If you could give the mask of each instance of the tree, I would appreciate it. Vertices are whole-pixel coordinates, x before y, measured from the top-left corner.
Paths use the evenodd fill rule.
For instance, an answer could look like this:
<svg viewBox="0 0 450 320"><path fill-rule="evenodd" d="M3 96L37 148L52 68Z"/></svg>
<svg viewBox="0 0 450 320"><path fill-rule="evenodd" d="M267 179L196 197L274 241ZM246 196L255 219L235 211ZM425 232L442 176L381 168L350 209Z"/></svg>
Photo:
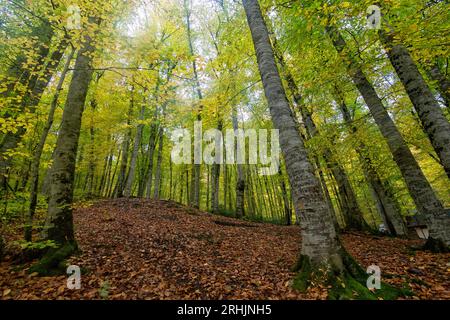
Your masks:
<svg viewBox="0 0 450 320"><path fill-rule="evenodd" d="M30 191L30 201L27 225L25 228L25 241L32 241L32 230L33 218L36 209L39 181L39 169L41 161L41 157L47 137L53 123L54 115L57 105L59 97L61 91L72 60L76 49L72 48L67 58L66 63L62 72L51 103L47 121L44 127L38 144L35 150L31 167L31 172L30 176L31 180Z"/></svg>
<svg viewBox="0 0 450 320"><path fill-rule="evenodd" d="M49 201L44 234L46 239L53 241L57 247L49 249L39 263L32 267L32 270L44 274L49 272L68 256L77 250L77 243L74 236L72 207L73 197L73 186L77 151L84 105L93 73L92 65L93 53L95 49L92 38L89 34L85 34L82 46L78 52L74 68L74 73L70 84L55 151L51 173L51 184ZM97 24L96 18L89 18L90 23Z"/></svg>
<svg viewBox="0 0 450 320"><path fill-rule="evenodd" d="M331 213L328 206L321 193L318 180L315 175L302 140L298 132L281 80L276 64L267 29L262 16L259 4L256 0L242 0L252 36L265 94L275 128L280 129L280 144L291 186L294 208L298 213L302 227L302 240L301 255L298 265L301 275L298 279L300 288L305 289L309 284L312 277L317 275L321 269L328 270L321 274L328 282L332 276L337 280L340 276L348 275L357 276L359 267L355 264L351 264L340 243L335 230Z"/></svg>
<svg viewBox="0 0 450 320"><path fill-rule="evenodd" d="M189 0L184 0L184 7L186 18L187 37L188 39L189 53L192 59L192 67L194 79L193 80L193 84L192 88L197 96L200 105L203 98L199 80L197 66L194 55L193 42L192 38L191 23L190 16L191 18L191 12L189 6ZM201 168L200 164L193 163L193 170L191 187L190 202L191 205L196 208L199 208L200 194L200 178ZM202 118L201 111L202 107L200 106L197 112L197 116L196 120L201 122Z"/></svg>
<svg viewBox="0 0 450 320"><path fill-rule="evenodd" d="M382 29L379 32L381 39L385 46L390 61L401 81L416 110L423 127L429 138L434 148L447 175L450 180L450 123L446 118L431 90L425 81L407 49L402 44L394 43L394 34L392 31L388 32Z"/></svg>
<svg viewBox="0 0 450 320"><path fill-rule="evenodd" d="M430 232L430 236L427 246L439 250L447 250L444 248L450 244L450 220L445 212L442 204L436 195L404 140L385 108L382 101L360 67L350 57L345 56L346 42L335 26L327 26L327 32L332 40L333 44L338 52L344 55L344 59L348 62L347 66L349 74L365 101L382 134L388 144L394 159L401 171L409 191L417 207L418 211L426 217Z"/></svg>

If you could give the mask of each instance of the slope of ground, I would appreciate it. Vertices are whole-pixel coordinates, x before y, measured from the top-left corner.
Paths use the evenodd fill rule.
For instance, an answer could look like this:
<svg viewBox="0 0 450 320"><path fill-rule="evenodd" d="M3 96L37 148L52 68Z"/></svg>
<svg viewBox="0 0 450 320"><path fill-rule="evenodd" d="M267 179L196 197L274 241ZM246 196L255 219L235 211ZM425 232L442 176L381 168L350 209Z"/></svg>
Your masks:
<svg viewBox="0 0 450 320"><path fill-rule="evenodd" d="M89 207L76 209L74 215L77 237L82 253L70 259L70 263L81 267L85 272L82 276L82 288L78 290L66 289L66 276L52 277L40 277L26 272L29 264L17 266L8 261L0 263L0 299L251 299L308 299L326 298L326 290L313 290L305 295L291 290L291 281L294 275L289 269L295 262L301 240L299 226L289 227L247 222L213 215L165 201L153 201L134 199L118 199L99 202ZM411 299L450 299L450 255L411 250L411 246L418 246L421 241L405 240L356 234L345 234L342 239L349 252L365 267L374 263L381 268L383 281L411 287L415 294Z"/></svg>

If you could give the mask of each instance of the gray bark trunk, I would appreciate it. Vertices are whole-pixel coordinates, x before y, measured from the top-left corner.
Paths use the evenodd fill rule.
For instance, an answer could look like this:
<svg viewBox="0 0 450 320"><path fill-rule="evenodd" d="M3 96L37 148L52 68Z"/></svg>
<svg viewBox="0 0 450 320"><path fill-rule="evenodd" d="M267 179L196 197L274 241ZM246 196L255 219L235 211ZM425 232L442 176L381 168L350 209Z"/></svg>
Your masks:
<svg viewBox="0 0 450 320"><path fill-rule="evenodd" d="M136 167L139 150L141 143L141 139L144 125L140 122L137 127L136 135L133 149L130 162L130 166L124 194L125 197L130 197L132 194L132 190L135 178ZM145 105L142 105L140 112L139 119L141 122L144 118L145 110Z"/></svg>
<svg viewBox="0 0 450 320"><path fill-rule="evenodd" d="M214 213L219 213L219 193L220 187L219 189L220 173L220 163L218 163L214 162L212 166L212 171L211 175L212 181L212 193L211 197L212 203L211 205L213 214ZM221 131L222 129L222 123L220 119L217 128L217 130ZM216 148L217 150L217 145Z"/></svg>
<svg viewBox="0 0 450 320"><path fill-rule="evenodd" d="M193 88L196 95L200 103L203 99L198 74L196 61L194 57L194 53L191 30L190 11L189 4L190 0L184 0L184 6L186 17L187 34L188 38L189 53L192 59L192 65L194 77L194 81ZM196 208L199 208L200 190L200 180L201 168L200 164L193 164L193 170L191 188L190 201L190 205ZM202 107L201 104L197 113L197 121L201 121L201 115Z"/></svg>
<svg viewBox="0 0 450 320"><path fill-rule="evenodd" d="M362 143L360 143L356 149L367 181L373 192L373 196L381 216L391 234L395 235L406 236L407 234L407 228L401 216L399 208L394 197L390 191L383 183L372 163L372 162L367 153L367 147ZM352 123L352 118L346 104L342 100L339 104L345 123L352 133L356 133L357 129Z"/></svg>
<svg viewBox="0 0 450 320"><path fill-rule="evenodd" d="M280 144L291 186L294 206L300 217L302 228L302 247L301 252L303 256L307 256L314 265L331 264L343 269L343 262L340 253L341 247L333 224L333 220L328 206L323 197L320 186L308 157L305 147L299 133L287 99L276 64L267 29L262 16L259 4L256 0L243 0L248 23L250 28L257 57L258 65L270 111L275 128L280 129Z"/></svg>
<svg viewBox="0 0 450 320"><path fill-rule="evenodd" d="M406 144L404 140L384 106L381 99L376 92L372 85L368 80L360 67L350 60L348 67L348 71L355 85L363 97L375 121L386 141L391 151L394 160L397 164L401 172L409 191L416 205L418 211L425 216L430 232L430 237L434 239L439 239L448 245L450 244L450 221L441 203ZM346 43L336 28L328 26L327 31L331 38L335 47L339 53L342 53L346 47Z"/></svg>
<svg viewBox="0 0 450 320"><path fill-rule="evenodd" d="M150 133L148 155L148 168L146 186L146 198L149 199L151 195L152 188L153 182L153 165L154 151L156 146L156 142L158 129L157 125L153 122L150 128Z"/></svg>

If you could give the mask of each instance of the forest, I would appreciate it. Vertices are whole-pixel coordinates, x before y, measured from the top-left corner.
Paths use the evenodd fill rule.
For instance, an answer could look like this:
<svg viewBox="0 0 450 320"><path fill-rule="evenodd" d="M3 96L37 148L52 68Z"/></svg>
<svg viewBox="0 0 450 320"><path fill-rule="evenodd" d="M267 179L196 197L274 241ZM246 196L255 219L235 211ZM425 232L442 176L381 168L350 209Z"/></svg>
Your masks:
<svg viewBox="0 0 450 320"><path fill-rule="evenodd" d="M445 0L0 0L0 300L234 300L397 300L450 300L450 3Z"/></svg>

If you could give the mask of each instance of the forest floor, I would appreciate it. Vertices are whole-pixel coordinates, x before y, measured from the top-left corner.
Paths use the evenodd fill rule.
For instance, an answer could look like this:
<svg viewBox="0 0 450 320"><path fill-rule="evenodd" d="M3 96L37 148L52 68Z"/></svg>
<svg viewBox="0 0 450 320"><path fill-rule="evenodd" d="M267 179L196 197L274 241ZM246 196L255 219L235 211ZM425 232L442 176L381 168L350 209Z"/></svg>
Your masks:
<svg viewBox="0 0 450 320"><path fill-rule="evenodd" d="M81 276L82 288L78 290L66 289L66 276L42 277L26 272L31 263L17 265L10 258L0 264L0 299L237 299L324 299L328 296L325 288L317 288L301 295L290 287L294 274L290 270L299 252L300 230L298 226L280 226L263 223L254 223L210 214L167 201L154 201L135 199L102 200L90 206L77 208L74 212L76 235L82 253L69 259L70 264L79 265L85 272ZM365 267L374 264L380 266L382 280L395 285L409 287L415 294L408 299L450 299L450 254L434 254L429 252L412 250L423 242L416 240L408 240L351 233L342 236L346 249ZM18 233L9 235L8 240L19 237Z"/></svg>

